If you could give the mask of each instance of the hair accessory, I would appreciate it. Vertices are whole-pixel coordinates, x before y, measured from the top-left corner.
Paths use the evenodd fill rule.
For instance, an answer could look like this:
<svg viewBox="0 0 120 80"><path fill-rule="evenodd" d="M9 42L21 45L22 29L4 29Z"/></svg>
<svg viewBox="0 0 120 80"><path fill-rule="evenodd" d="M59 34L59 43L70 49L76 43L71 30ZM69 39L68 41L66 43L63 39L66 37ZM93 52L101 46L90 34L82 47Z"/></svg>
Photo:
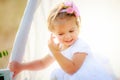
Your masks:
<svg viewBox="0 0 120 80"><path fill-rule="evenodd" d="M70 14L74 13L76 17L79 17L80 15L80 13L76 5L72 2L65 2L64 5L65 5L61 11L59 12L66 12Z"/></svg>

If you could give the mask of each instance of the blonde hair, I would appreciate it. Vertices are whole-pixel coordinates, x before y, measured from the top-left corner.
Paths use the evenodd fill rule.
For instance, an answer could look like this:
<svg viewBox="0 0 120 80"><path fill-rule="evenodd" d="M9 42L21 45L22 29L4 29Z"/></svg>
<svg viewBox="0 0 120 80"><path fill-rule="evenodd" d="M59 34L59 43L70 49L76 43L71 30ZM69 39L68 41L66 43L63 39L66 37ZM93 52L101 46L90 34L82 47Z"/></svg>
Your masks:
<svg viewBox="0 0 120 80"><path fill-rule="evenodd" d="M53 9L51 11L48 17L48 22L47 20L48 24L48 29L51 31L55 30L54 29L54 25L56 22L60 24L61 24L61 22L67 23L65 22L69 20L75 20L76 22L77 27L78 25L78 29L80 27L80 23L81 21L80 16L78 17L76 17L74 13L70 14L66 12L59 12L66 7L64 4L65 3L61 3ZM65 21L63 21L64 19Z"/></svg>

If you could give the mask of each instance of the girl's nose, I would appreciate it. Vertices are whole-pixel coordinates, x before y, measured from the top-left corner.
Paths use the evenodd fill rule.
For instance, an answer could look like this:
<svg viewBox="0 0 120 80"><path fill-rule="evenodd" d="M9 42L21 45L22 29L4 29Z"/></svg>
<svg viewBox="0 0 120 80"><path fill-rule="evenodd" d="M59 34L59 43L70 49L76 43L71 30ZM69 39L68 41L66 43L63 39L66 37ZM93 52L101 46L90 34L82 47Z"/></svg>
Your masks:
<svg viewBox="0 0 120 80"><path fill-rule="evenodd" d="M71 39L71 35L68 33L66 34L65 34L64 38L67 40Z"/></svg>

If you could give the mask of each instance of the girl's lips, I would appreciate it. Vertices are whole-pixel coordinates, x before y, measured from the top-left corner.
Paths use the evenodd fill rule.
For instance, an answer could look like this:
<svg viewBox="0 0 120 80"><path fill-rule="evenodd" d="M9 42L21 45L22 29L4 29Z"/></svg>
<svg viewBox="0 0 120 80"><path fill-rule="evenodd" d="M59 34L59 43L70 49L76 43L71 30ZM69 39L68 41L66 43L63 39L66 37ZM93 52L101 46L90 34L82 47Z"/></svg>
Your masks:
<svg viewBox="0 0 120 80"><path fill-rule="evenodd" d="M70 43L73 42L73 39L69 41L65 41L66 43Z"/></svg>

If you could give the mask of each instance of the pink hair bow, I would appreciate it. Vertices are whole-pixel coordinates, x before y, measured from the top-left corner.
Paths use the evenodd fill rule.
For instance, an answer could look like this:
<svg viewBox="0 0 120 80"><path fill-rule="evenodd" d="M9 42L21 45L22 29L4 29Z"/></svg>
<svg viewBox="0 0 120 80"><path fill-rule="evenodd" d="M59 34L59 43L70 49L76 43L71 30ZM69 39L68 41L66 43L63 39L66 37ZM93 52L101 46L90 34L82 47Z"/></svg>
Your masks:
<svg viewBox="0 0 120 80"><path fill-rule="evenodd" d="M65 5L65 9L63 9L59 12L66 12L70 14L74 13L76 17L79 17L80 15L80 13L76 5L72 2L65 2L64 5Z"/></svg>

